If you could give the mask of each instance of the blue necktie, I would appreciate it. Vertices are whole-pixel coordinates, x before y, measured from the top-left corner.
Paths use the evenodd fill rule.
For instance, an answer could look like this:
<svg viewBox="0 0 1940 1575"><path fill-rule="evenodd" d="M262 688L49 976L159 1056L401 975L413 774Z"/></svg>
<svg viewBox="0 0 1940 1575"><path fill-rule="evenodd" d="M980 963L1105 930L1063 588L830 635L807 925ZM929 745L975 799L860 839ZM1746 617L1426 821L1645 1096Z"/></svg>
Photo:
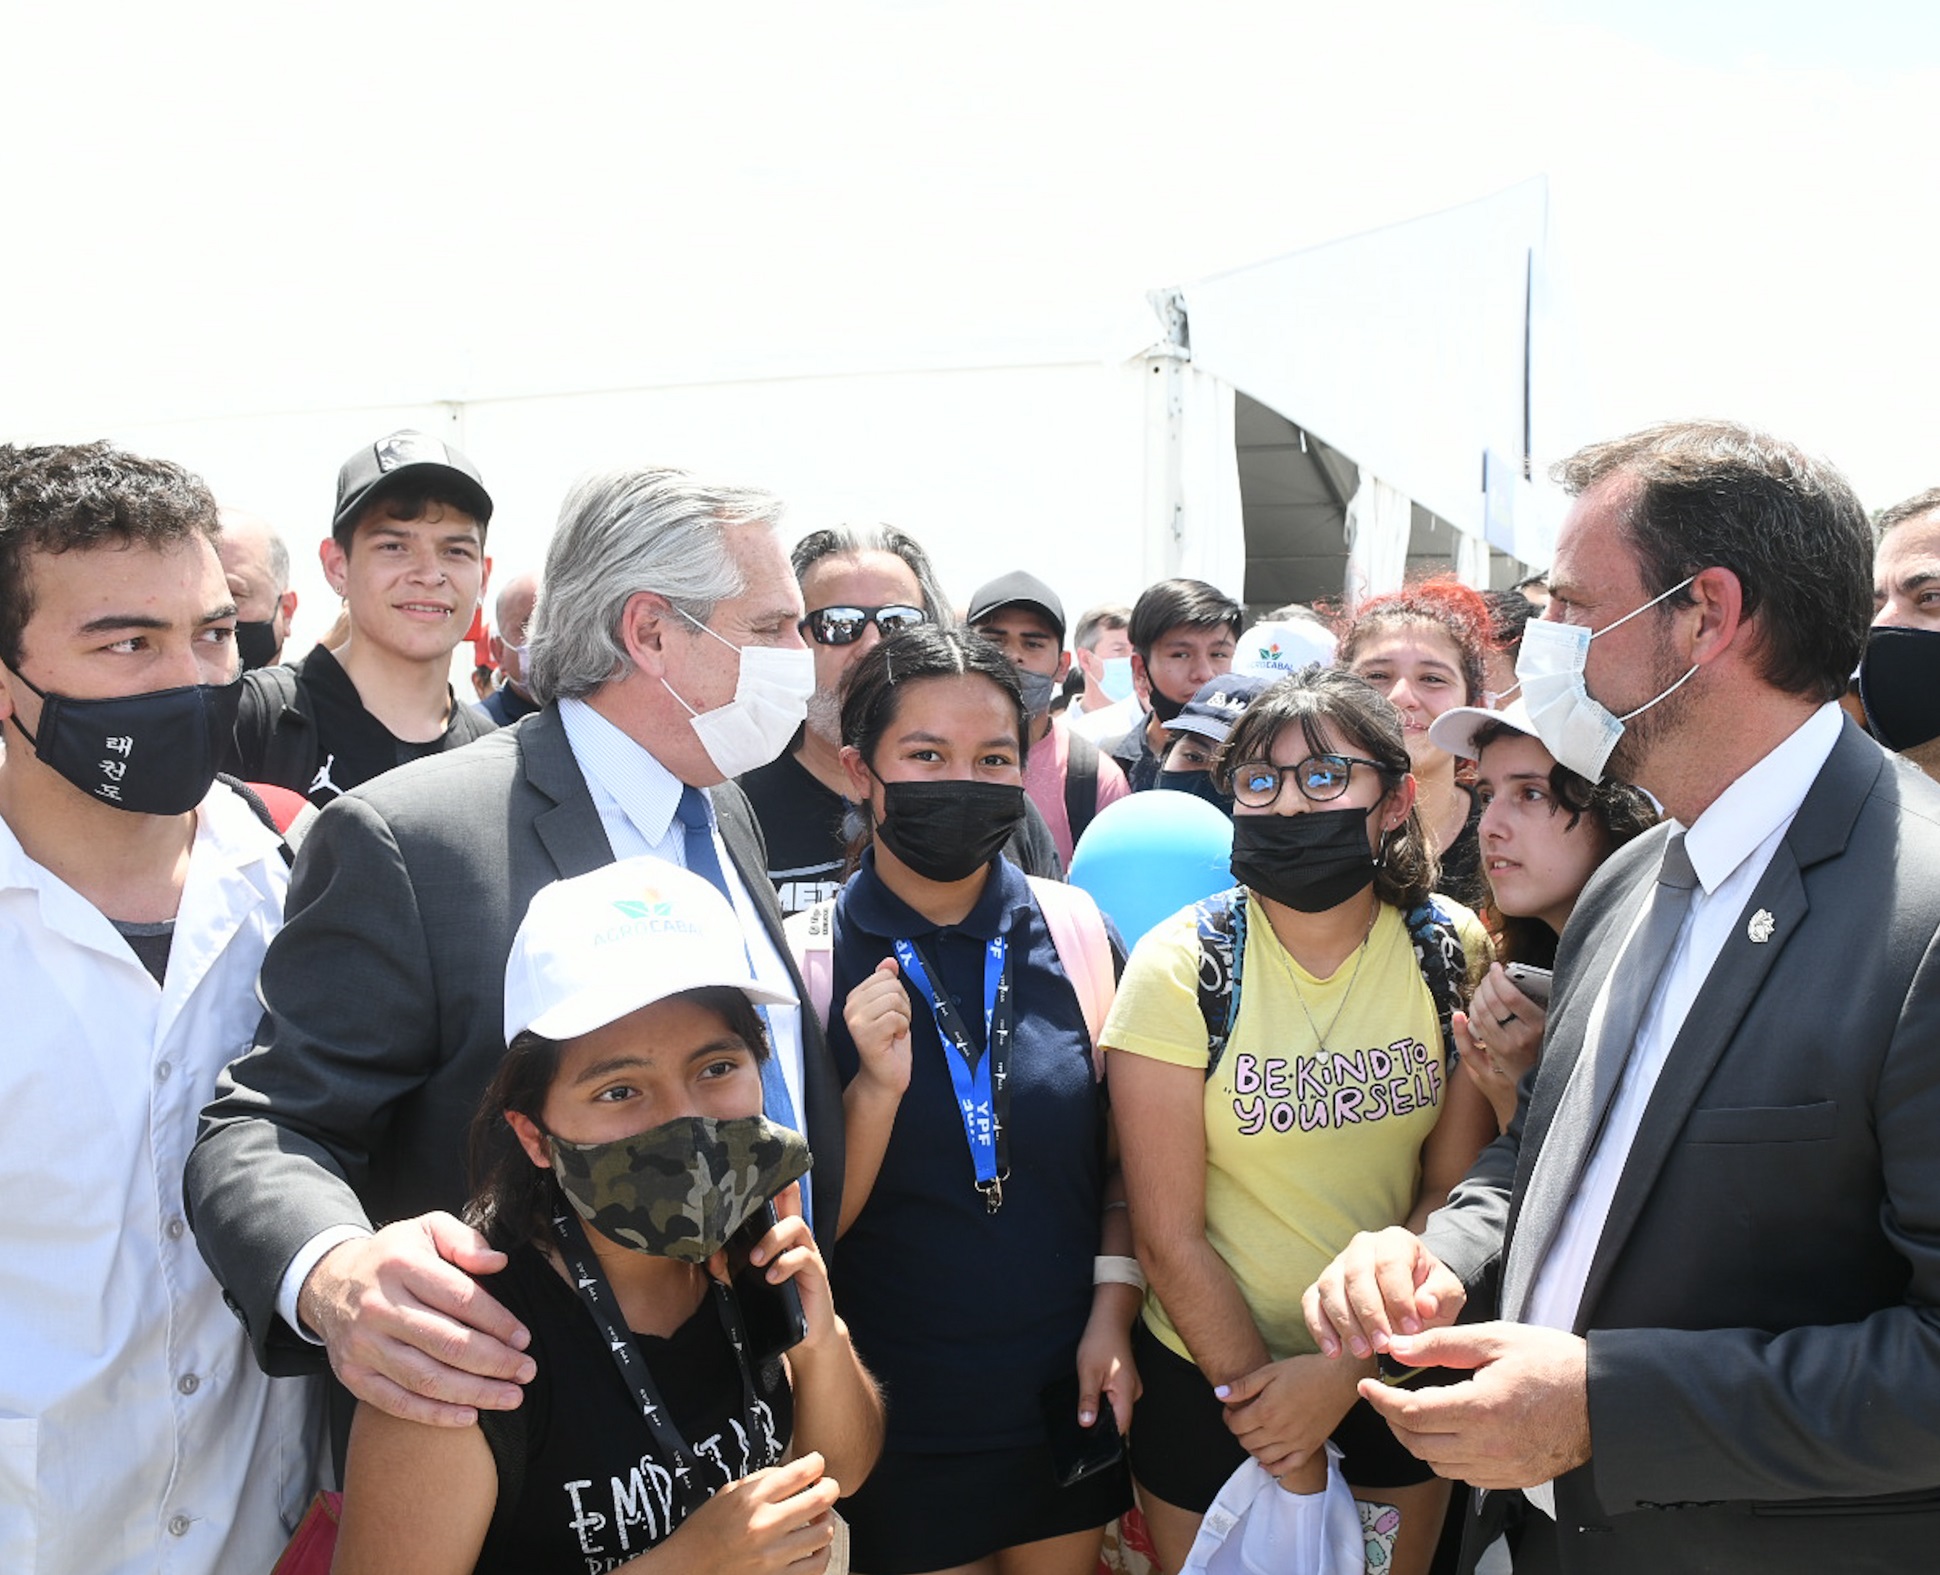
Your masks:
<svg viewBox="0 0 1940 1575"><path fill-rule="evenodd" d="M733 906L734 900L715 848L708 803L703 792L691 785L683 786L675 816L684 827L686 868L709 881ZM779 1049L767 1009L758 1008L770 1038L770 1053L761 1064L765 1112L769 1118L798 1132L803 1130L794 1110L780 1063ZM754 972L750 954L750 974Z"/></svg>

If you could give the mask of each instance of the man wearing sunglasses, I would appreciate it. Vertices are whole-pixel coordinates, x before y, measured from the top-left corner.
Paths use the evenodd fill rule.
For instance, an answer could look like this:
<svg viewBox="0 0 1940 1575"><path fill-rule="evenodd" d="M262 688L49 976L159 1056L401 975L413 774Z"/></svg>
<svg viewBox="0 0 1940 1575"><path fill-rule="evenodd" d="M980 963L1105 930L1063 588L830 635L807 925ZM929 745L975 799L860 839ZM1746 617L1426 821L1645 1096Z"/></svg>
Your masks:
<svg viewBox="0 0 1940 1575"><path fill-rule="evenodd" d="M868 527L840 526L813 532L797 543L790 556L807 612L799 626L814 658L816 687L809 700L805 723L790 746L773 762L739 777L767 844L769 873L785 915L833 898L845 877L849 842L847 782L840 763L840 686L851 666L880 640L923 622L953 622L953 611L924 549L910 535L886 523ZM1056 875L1061 871L1049 831L1033 810L1007 852L1027 873Z"/></svg>

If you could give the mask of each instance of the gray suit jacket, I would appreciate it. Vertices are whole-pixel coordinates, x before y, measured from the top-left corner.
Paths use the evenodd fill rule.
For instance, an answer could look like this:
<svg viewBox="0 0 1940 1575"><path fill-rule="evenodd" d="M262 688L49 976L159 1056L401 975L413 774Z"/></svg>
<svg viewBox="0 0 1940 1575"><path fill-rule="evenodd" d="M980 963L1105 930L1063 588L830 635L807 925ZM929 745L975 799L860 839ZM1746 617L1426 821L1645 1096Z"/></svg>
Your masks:
<svg viewBox="0 0 1940 1575"><path fill-rule="evenodd" d="M264 960L261 989L267 1009L255 1048L224 1073L187 1166L186 1198L201 1251L249 1332L260 1362L272 1373L314 1371L323 1355L275 1316L275 1294L294 1253L320 1230L461 1209L467 1195L466 1131L503 1050L503 974L512 939L533 895L544 885L612 862L607 836L554 707L464 749L411 764L331 803L308 834L293 870L285 925ZM826 1240L839 1216L844 1138L840 1086L819 1027L804 1019L805 1129L815 1156L812 1201ZM785 959L788 955L759 832L737 787L712 790L723 842Z"/></svg>
<svg viewBox="0 0 1940 1575"><path fill-rule="evenodd" d="M1593 1459L1556 1483L1559 1567L1572 1571L1930 1568L1940 1530L1940 792L1847 724L1689 1014L1649 1102L1588 1276L1577 1331L1586 1335ZM1430 1248L1477 1291L1486 1318L1496 1266L1613 956L1652 886L1667 830L1621 849L1585 891L1562 941L1543 1061L1510 1132L1489 1148L1425 1233ZM1470 1537L1470 1559L1488 1533L1488 1512L1515 1495L1491 1494ZM1773 917L1769 941L1754 940L1747 921L1762 908Z"/></svg>

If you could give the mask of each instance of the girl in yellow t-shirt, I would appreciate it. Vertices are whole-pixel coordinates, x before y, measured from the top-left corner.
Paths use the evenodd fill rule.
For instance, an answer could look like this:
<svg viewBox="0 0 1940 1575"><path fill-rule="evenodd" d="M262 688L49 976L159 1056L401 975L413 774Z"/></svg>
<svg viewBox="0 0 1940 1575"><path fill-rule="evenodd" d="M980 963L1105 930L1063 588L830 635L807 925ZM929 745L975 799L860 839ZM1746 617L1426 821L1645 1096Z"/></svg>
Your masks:
<svg viewBox="0 0 1940 1575"><path fill-rule="evenodd" d="M1435 1002L1414 953L1404 916L1432 893L1437 869L1415 807L1415 786L1399 713L1363 680L1342 670L1309 668L1263 693L1239 719L1212 769L1230 779L1235 801L1233 866L1247 918L1237 1019L1210 1077L1207 1023L1199 1002L1200 942L1192 909L1156 928L1135 947L1103 1035L1138 1254L1151 1286L1134 1342L1145 1387L1132 1427L1132 1470L1162 1566L1176 1571L1215 1492L1250 1452L1291 1492L1317 1492L1325 1481L1324 1439L1334 1438L1355 1496L1399 1510L1396 1575L1428 1568L1449 1488L1402 1448L1353 1388L1373 1364L1319 1357L1301 1319L1300 1293L1357 1231L1423 1222L1496 1129L1487 1104L1467 1079L1450 1079ZM1461 940L1470 979L1488 964L1488 940L1472 913L1438 897Z"/></svg>

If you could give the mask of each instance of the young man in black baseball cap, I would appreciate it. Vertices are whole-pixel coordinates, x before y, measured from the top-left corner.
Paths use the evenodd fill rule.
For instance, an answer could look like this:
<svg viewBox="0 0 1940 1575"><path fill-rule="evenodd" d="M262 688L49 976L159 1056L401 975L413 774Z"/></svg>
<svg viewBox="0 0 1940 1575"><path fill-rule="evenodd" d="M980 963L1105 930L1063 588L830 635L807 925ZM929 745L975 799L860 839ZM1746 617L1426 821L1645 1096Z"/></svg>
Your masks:
<svg viewBox="0 0 1940 1575"><path fill-rule="evenodd" d="M320 546L321 565L348 612L349 637L334 651L318 646L296 666L248 673L236 729L237 751L229 766L246 780L271 783L306 795L317 806L406 761L467 744L495 726L477 707L461 702L448 683L451 653L467 632L484 594L488 567L483 544L493 505L476 468L462 452L420 432L399 431L358 449L340 468L331 534Z"/></svg>

